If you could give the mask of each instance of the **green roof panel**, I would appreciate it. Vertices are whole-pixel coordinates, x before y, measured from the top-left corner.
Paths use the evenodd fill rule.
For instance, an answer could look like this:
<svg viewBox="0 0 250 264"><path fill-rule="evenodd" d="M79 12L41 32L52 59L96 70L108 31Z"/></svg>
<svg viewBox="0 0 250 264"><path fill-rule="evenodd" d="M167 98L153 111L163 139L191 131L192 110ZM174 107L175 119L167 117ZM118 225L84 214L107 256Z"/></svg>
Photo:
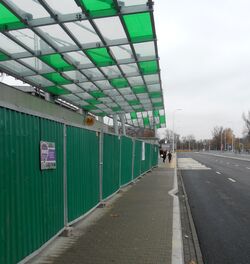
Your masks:
<svg viewBox="0 0 250 264"><path fill-rule="evenodd" d="M9 56L8 56L2 52L0 52L0 61L4 61L10 59Z"/></svg>
<svg viewBox="0 0 250 264"><path fill-rule="evenodd" d="M147 61L139 62L139 67L142 73L142 74L146 75L147 74L153 74L158 72L159 71L157 61L153 60L154 61Z"/></svg>
<svg viewBox="0 0 250 264"><path fill-rule="evenodd" d="M101 98L108 97L101 91L93 91L89 93L91 94L91 95L96 98Z"/></svg>
<svg viewBox="0 0 250 264"><path fill-rule="evenodd" d="M86 105L82 107L84 108L84 109L88 111L94 110L98 109L93 105Z"/></svg>
<svg viewBox="0 0 250 264"><path fill-rule="evenodd" d="M115 62L111 56L106 48L92 48L94 49L90 49L86 50L86 52L92 61L99 67L114 65L115 63Z"/></svg>
<svg viewBox="0 0 250 264"><path fill-rule="evenodd" d="M25 26L26 25L22 23L19 18L18 18L2 4L0 2L0 29L1 31L6 30L10 30L24 28Z"/></svg>
<svg viewBox="0 0 250 264"><path fill-rule="evenodd" d="M131 119L135 120L133 119L137 119L137 115L136 112L132 112L130 113Z"/></svg>
<svg viewBox="0 0 250 264"><path fill-rule="evenodd" d="M116 8L113 0L80 0L80 3L82 6L87 12L91 17L110 16L115 15L117 12Z"/></svg>
<svg viewBox="0 0 250 264"><path fill-rule="evenodd" d="M101 104L101 102L95 99L85 99L85 101L89 103L94 105Z"/></svg>
<svg viewBox="0 0 250 264"><path fill-rule="evenodd" d="M133 42L139 42L151 40L153 39L153 32L151 20L149 11L144 13L132 14L124 15L123 18L131 40Z"/></svg>
<svg viewBox="0 0 250 264"><path fill-rule="evenodd" d="M154 108L155 107L159 107L163 106L163 103L161 102L157 102L153 103Z"/></svg>
<svg viewBox="0 0 250 264"><path fill-rule="evenodd" d="M52 94L56 95L60 96L58 95L63 95L68 94L71 92L61 87L57 86L52 86L50 87L46 87L45 90L46 91Z"/></svg>
<svg viewBox="0 0 250 264"><path fill-rule="evenodd" d="M154 110L153 113L154 117L158 117L159 115L159 110Z"/></svg>
<svg viewBox="0 0 250 264"><path fill-rule="evenodd" d="M128 87L129 85L128 81L124 78L118 78L110 80L111 85L116 88L121 88Z"/></svg>
<svg viewBox="0 0 250 264"><path fill-rule="evenodd" d="M165 115L161 116L160 117L160 124L165 124L166 122Z"/></svg>
<svg viewBox="0 0 250 264"><path fill-rule="evenodd" d="M150 124L150 122L148 117L147 117L143 118L144 127L145 126L151 125Z"/></svg>
<svg viewBox="0 0 250 264"><path fill-rule="evenodd" d="M131 105L140 105L140 101L136 100L131 100L127 102Z"/></svg>
<svg viewBox="0 0 250 264"><path fill-rule="evenodd" d="M136 87L132 87L134 93L136 94L145 93L146 91L146 87L144 86L134 86Z"/></svg>
<svg viewBox="0 0 250 264"><path fill-rule="evenodd" d="M162 97L162 93L160 92L151 92L153 93L149 93L149 97L152 98L161 98Z"/></svg>
<svg viewBox="0 0 250 264"><path fill-rule="evenodd" d="M56 72L52 72L54 73L48 73L41 75L44 77L52 82L53 82L57 85L70 84L73 82L65 78L58 73Z"/></svg>
<svg viewBox="0 0 250 264"><path fill-rule="evenodd" d="M114 107L113 106L112 111L117 112L117 111L121 111L121 107L117 106L118 107Z"/></svg>
<svg viewBox="0 0 250 264"><path fill-rule="evenodd" d="M64 59L61 54L48 54L50 55L46 55L40 56L40 59L44 62L50 66L54 68L58 71L65 71L74 70L75 68L67 62Z"/></svg>

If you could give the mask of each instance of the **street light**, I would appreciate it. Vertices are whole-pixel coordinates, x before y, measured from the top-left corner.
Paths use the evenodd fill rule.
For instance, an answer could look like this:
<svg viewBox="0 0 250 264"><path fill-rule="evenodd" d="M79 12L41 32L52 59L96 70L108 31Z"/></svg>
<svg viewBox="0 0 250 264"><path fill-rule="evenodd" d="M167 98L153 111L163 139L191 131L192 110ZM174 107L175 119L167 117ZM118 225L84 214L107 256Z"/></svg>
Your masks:
<svg viewBox="0 0 250 264"><path fill-rule="evenodd" d="M175 113L178 111L184 110L182 109L175 109L173 112L173 142L172 151L174 154L175 150L175 131L174 133L175 125Z"/></svg>

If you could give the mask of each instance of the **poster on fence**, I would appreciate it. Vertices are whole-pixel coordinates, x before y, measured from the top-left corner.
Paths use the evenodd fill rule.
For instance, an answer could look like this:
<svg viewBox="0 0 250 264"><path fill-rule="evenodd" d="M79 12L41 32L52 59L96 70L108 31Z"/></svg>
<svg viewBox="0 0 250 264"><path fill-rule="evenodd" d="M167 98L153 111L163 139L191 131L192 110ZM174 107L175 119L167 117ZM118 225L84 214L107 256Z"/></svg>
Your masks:
<svg viewBox="0 0 250 264"><path fill-rule="evenodd" d="M54 169L56 169L56 152L55 143L53 142L49 142L41 141L40 144L40 158L41 170Z"/></svg>

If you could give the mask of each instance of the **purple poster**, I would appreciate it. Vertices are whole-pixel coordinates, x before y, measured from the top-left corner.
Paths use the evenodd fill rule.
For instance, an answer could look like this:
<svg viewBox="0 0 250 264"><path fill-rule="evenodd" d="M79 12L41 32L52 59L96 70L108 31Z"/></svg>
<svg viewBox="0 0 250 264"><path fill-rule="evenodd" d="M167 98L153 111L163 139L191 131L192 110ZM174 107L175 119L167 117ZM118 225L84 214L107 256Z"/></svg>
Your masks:
<svg viewBox="0 0 250 264"><path fill-rule="evenodd" d="M53 142L49 142L41 141L40 144L40 150L41 166L41 170L52 169L56 169L56 154L55 143Z"/></svg>

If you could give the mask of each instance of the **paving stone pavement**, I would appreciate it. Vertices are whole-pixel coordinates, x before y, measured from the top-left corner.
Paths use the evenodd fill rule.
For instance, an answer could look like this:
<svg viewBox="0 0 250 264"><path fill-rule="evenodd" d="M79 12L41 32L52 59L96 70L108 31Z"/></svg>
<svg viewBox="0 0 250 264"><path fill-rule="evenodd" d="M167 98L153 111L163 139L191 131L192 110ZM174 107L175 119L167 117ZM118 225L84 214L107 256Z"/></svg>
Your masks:
<svg viewBox="0 0 250 264"><path fill-rule="evenodd" d="M139 181L126 191L122 191L119 198L105 209L97 209L106 211L98 220L90 225L80 236L67 238L71 246L65 246L64 250L57 250L60 254L52 252L42 259L29 263L78 264L108 264L112 263L127 264L171 264L172 234L172 221L173 203L172 198L167 192L173 188L174 169L172 165L161 163L158 168L154 169L141 178Z"/></svg>

